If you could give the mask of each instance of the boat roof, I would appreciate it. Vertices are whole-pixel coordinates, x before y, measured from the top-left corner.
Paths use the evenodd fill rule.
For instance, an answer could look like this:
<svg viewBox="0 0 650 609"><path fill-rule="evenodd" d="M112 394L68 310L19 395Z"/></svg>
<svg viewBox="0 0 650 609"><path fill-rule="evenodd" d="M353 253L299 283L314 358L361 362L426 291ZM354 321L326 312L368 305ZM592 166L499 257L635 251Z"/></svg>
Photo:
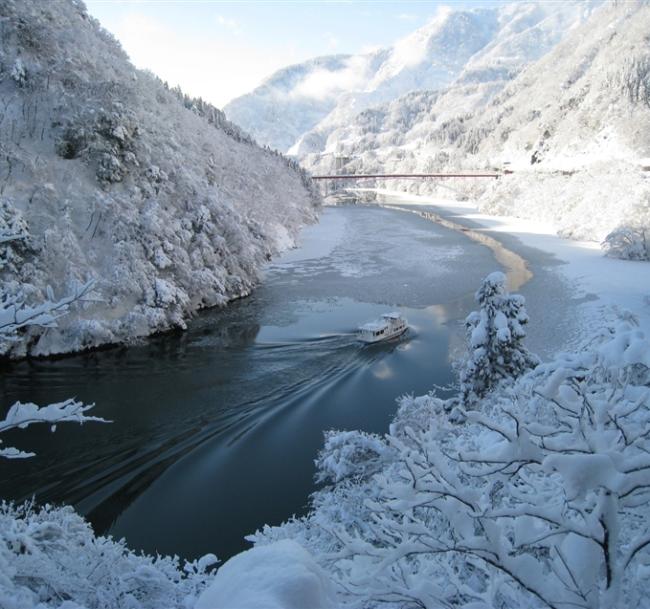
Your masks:
<svg viewBox="0 0 650 609"><path fill-rule="evenodd" d="M359 327L359 330L364 331L364 330L369 331L374 331L384 329L388 327L388 323L381 321L374 321L365 324Z"/></svg>
<svg viewBox="0 0 650 609"><path fill-rule="evenodd" d="M382 318L387 319L401 319L402 317L401 313L394 311L382 315Z"/></svg>

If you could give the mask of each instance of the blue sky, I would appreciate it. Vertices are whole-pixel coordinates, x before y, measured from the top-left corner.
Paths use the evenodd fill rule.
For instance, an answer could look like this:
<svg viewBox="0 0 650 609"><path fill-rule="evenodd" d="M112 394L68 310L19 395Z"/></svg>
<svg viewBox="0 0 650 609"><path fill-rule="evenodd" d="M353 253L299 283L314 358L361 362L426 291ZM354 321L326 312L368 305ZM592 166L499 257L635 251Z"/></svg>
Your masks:
<svg viewBox="0 0 650 609"><path fill-rule="evenodd" d="M190 94L202 97L221 107L233 98L251 90L267 76L281 67L320 55L336 53L355 53L381 46L386 46L423 25L436 14L440 6L473 7L496 5L497 1L397 1L310 1L128 0L86 0L89 12L119 40L137 67L149 69L172 84L178 84Z"/></svg>

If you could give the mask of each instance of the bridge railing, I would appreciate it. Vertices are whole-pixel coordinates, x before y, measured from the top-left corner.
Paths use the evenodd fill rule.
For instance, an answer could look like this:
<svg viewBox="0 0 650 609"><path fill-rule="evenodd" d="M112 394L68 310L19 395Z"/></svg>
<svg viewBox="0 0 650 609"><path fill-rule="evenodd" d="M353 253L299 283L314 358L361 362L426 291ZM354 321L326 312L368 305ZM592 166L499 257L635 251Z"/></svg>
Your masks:
<svg viewBox="0 0 650 609"><path fill-rule="evenodd" d="M392 174L342 174L320 175L313 175L312 180L349 180L372 179L419 179L436 178L440 179L445 178L488 178L497 179L504 175L511 174L512 170L505 170L501 172L469 172L447 173L434 173Z"/></svg>

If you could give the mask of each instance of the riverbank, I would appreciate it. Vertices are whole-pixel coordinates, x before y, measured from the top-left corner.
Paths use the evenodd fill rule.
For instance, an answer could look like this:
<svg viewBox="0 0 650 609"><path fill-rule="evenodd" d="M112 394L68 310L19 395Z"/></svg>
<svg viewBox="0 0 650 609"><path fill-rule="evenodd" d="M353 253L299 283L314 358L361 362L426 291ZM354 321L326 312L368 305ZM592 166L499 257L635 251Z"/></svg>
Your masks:
<svg viewBox="0 0 650 609"><path fill-rule="evenodd" d="M598 326L610 322L629 311L638 318L641 329L650 336L650 264L643 262L606 258L596 242L570 240L559 237L551 224L515 218L482 214L469 202L420 196L383 189L372 189L380 197L379 204L397 206L410 210L416 209L430 211L461 226L486 233L526 259L537 280L529 283L521 292L527 297L531 320L530 329L531 337L539 332L544 336L539 338L549 353L575 347ZM553 288L553 281L562 289Z"/></svg>

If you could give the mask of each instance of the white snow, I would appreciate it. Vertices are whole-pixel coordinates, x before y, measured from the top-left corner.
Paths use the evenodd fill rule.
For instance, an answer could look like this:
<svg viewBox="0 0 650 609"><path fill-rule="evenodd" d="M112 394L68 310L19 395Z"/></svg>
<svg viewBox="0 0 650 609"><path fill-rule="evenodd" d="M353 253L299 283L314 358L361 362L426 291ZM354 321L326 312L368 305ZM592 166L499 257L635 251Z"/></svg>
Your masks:
<svg viewBox="0 0 650 609"><path fill-rule="evenodd" d="M348 124L362 111L396 99L413 91L440 91L457 81L459 94L447 105L458 112L490 97L529 62L538 58L551 48L571 29L586 18L597 2L584 3L567 1L562 3L531 2L510 4L493 8L479 7L467 10L440 6L428 23L386 48L358 55L321 57L279 71L253 91L231 102L225 109L227 116L248 130L261 143L300 156L316 152L331 152L348 139Z"/></svg>
<svg viewBox="0 0 650 609"><path fill-rule="evenodd" d="M547 363L502 375L471 402L463 395L446 402L433 395L404 398L387 435L328 431L316 461L318 481L328 485L315 494L309 516L256 534L257 546L225 562L211 582L206 570L217 558L208 556L179 570L178 559L137 556L116 542L97 537L70 509L0 507L0 606L173 607L204 609L333 609L348 605L507 607L540 606L647 607L649 472L650 263L604 258L598 242L617 228L625 250L642 257L650 191L643 168L648 152L650 89L647 37L650 8L642 3L609 3L580 28L597 3L519 3L495 10L441 10L436 19L390 48L357 57L323 58L284 70L239 104L242 114L271 142L295 142L293 151L348 154L347 170L421 171L444 168L510 166L516 173L482 185L424 184L431 197L376 190L389 201L432 207L491 234L512 236L562 262L553 271L578 294L584 334L597 334L580 353L561 353ZM7 116L0 120L0 148L7 171L0 204L0 285L8 295L0 307L0 327L12 333L29 324L42 327L27 337L34 353L45 354L122 340L183 323L193 310L248 293L262 263L274 253L294 244L298 226L314 218L312 193L296 166L258 147L214 109L133 70L123 54L75 2L29 6L8 0L0 62L10 77L0 81ZM506 344L524 338L523 300L511 296L512 316L493 305L467 317L469 361L482 361L492 348L498 368L507 363ZM71 400L43 407L16 403L0 423L0 432L38 422L85 421L89 406ZM344 226L329 226L328 238L304 256L317 257L340 246ZM330 166L333 158L316 155L305 160L313 168ZM386 252L410 266L419 262L386 244ZM612 317L628 321L610 332L606 324ZM362 272L353 259L344 267L351 276ZM503 287L504 276L496 272L486 281ZM31 456L6 447L0 457ZM455 199L440 197L443 188L454 190ZM74 315L59 319L58 313L75 307Z"/></svg>
<svg viewBox="0 0 650 609"><path fill-rule="evenodd" d="M218 562L215 556L208 554L195 561L182 563L177 557L148 556L128 549L124 541L95 535L90 525L69 506L55 507L47 505L36 508L31 502L18 506L11 505L2 501L0 505L0 606L4 609L191 609L199 596L213 578L210 567Z"/></svg>
<svg viewBox="0 0 650 609"><path fill-rule="evenodd" d="M576 353L565 353L497 386L477 403L465 404L462 397L442 401L432 393L427 396L400 398L397 415L387 434L380 436L347 431L328 431L317 463L319 481L329 483L314 494L309 515L256 533L251 539L263 544L291 537L307 547L338 585L339 607L375 607L386 601L404 607L458 606L458 593L462 591L464 607L521 607L562 606L646 609L647 605L648 515L648 476L649 368L638 364L650 356L650 343L636 326L620 322L616 328L600 329L589 344ZM626 363L624 355L633 345L634 361ZM456 411L465 417L459 423L454 421Z"/></svg>
<svg viewBox="0 0 650 609"><path fill-rule="evenodd" d="M259 546L236 555L220 567L214 580L198 599L194 609L334 609L338 607L334 593L333 586L326 574L305 549L291 540L283 540L269 545Z"/></svg>
<svg viewBox="0 0 650 609"><path fill-rule="evenodd" d="M469 72L444 90L413 92L348 118L344 126L332 133L325 147L336 155L312 154L300 159L314 173L336 171L350 173L415 173L510 169L514 172L497 181L445 180L398 180L378 185L411 193L475 201L482 212L551 223L560 235L579 240L607 241L605 247L612 256L649 258L650 184L644 162L650 148L650 66L645 38L650 20L650 7L642 2L561 4L567 14L553 12L561 3L546 3L549 12L540 22L541 31L535 27L519 30L508 25L506 31L528 35L520 56L529 63L512 72L508 66L501 75L498 60L510 56L498 44L473 57L464 68ZM536 36L549 43L541 45L536 56L522 51L537 47ZM515 9L512 23L525 24ZM519 8L536 12L535 5L521 4ZM513 57L519 56L512 38ZM563 32L561 24L572 26Z"/></svg>

